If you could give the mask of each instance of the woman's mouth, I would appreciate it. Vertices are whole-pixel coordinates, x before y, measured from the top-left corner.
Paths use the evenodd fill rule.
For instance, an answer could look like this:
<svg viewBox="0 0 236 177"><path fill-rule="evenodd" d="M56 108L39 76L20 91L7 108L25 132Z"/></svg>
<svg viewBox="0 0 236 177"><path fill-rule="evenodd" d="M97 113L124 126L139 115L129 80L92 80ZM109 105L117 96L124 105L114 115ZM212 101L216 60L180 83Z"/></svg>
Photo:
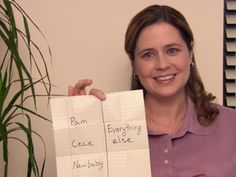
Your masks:
<svg viewBox="0 0 236 177"><path fill-rule="evenodd" d="M163 83L168 83L172 81L173 79L174 81L175 75L176 74L169 74L171 75L160 76L153 78L157 81Z"/></svg>

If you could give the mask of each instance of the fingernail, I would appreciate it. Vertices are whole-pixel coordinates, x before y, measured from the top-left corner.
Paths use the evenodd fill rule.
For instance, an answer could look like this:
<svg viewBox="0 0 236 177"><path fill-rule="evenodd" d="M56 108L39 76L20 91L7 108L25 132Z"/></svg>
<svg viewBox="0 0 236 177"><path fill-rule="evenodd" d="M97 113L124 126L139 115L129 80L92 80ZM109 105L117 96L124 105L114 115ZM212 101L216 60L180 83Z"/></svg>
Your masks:
<svg viewBox="0 0 236 177"><path fill-rule="evenodd" d="M103 93L101 96L102 101L103 99L104 101L106 97Z"/></svg>

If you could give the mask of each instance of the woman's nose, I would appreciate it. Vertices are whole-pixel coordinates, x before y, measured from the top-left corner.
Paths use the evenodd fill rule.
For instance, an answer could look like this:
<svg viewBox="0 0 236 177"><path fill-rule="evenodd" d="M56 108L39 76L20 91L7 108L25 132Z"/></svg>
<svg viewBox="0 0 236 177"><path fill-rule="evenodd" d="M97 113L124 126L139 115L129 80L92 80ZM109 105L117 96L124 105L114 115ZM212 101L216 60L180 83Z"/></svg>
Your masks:
<svg viewBox="0 0 236 177"><path fill-rule="evenodd" d="M162 54L159 54L156 59L156 69L164 70L168 68L169 68L170 64L166 56Z"/></svg>

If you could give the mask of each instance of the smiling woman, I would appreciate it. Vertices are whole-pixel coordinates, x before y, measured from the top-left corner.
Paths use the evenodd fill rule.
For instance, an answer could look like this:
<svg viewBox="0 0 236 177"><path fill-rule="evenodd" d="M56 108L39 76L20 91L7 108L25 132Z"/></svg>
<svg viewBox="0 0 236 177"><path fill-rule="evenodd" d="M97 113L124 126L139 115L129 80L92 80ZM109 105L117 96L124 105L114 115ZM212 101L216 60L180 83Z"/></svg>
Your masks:
<svg viewBox="0 0 236 177"><path fill-rule="evenodd" d="M178 30L173 26L166 23L162 22L160 23L154 24L147 27L141 32L139 37L137 41L135 53L135 59L133 62L134 73L138 76L140 82L146 91L146 100L150 97L155 96L159 99L163 99L160 97L169 97L171 100L179 94L185 95L185 91L184 87L189 77L190 69L190 65L192 62L192 51L189 51L185 42L182 38Z"/></svg>
<svg viewBox="0 0 236 177"><path fill-rule="evenodd" d="M196 106L199 122L204 125L210 124L214 119L217 113L217 109L208 105L216 98L210 94L207 94L205 90L201 79L198 73L198 70L195 64L195 59L193 50L194 44L194 39L193 34L184 16L173 8L166 8L166 6L162 6L158 8L154 5L142 11L131 20L126 33L125 45L125 49L130 58L135 73L137 68L137 64L140 63L139 58L141 58L137 54L144 50L151 48L153 52L155 60L153 60L152 65L146 65L140 64L141 68L146 69L155 66L149 78L153 78L151 79L143 80L142 74L137 80L136 76L132 78L132 89L143 89L146 95L148 87L146 89L145 85L152 85L152 92L149 92L152 97L147 96L146 106L150 102L151 106L154 97L152 96L157 94L157 91L162 89L163 93L166 93L171 103L175 99L178 103L182 103L183 112L179 112L179 117L183 117L185 111L186 103L185 92L187 92L194 102ZM175 85L169 88L167 84L161 84L163 80L169 84ZM175 50L176 53L170 54L170 50ZM168 95L171 88L173 92L172 95ZM159 94L158 100L162 100L163 102L161 95ZM146 81L150 81L150 84L141 83ZM191 73L190 70L190 65L191 67Z"/></svg>
<svg viewBox="0 0 236 177"><path fill-rule="evenodd" d="M236 111L218 104L213 103L215 96L206 92L202 81L199 75L194 54L194 37L189 25L183 15L178 11L170 6L153 5L147 7L134 16L128 26L125 38L125 49L130 59L133 71L132 85L132 89L144 89L144 99L149 142L152 177L163 177L172 176L191 177L196 176L219 177L225 176L232 177L236 176L236 138L231 138L236 132ZM91 85L91 81L81 80L74 86L69 86L69 95L83 95L87 86ZM104 100L105 96L101 99L102 91L93 88L91 94L102 100Z"/></svg>
<svg viewBox="0 0 236 177"><path fill-rule="evenodd" d="M82 78L93 78L93 85L89 88L96 87L101 89L106 93L130 89L131 68L123 49L124 35L126 27L131 17L146 6L153 4L167 4L180 10L185 16L189 22L193 31L196 40L194 46L195 56L197 60L196 64L201 74L206 89L217 95L217 102L221 103L222 97L222 55L223 51L222 46L223 40L222 36L223 32L223 0L206 1L166 0L148 0L129 1L125 0L113 1L102 0L96 1L86 1L82 0L70 1L61 1L51 0L46 3L41 1L17 0L43 31L51 47L54 59L51 73L53 84L57 86L53 88L53 93L65 94L67 90L67 86ZM44 176L52 177L56 176L55 148L54 146L52 124L38 121L33 119L34 128L45 138L45 142L47 147L47 162L45 166ZM25 176L25 169L20 165L27 160L23 158L27 152L18 148L18 146L9 146L13 150L10 154L10 159L14 158L9 165L9 177L21 176ZM38 110L49 117L50 113L45 109L46 101L40 99ZM42 46L46 45L41 38L32 31L32 37ZM40 148L38 153L39 159L43 159L44 153ZM3 176L3 167L0 163L0 176ZM33 140L37 145L42 143L36 139ZM21 20L20 16L16 16L18 21ZM0 51L0 55L5 54ZM25 56L29 56L26 52Z"/></svg>

